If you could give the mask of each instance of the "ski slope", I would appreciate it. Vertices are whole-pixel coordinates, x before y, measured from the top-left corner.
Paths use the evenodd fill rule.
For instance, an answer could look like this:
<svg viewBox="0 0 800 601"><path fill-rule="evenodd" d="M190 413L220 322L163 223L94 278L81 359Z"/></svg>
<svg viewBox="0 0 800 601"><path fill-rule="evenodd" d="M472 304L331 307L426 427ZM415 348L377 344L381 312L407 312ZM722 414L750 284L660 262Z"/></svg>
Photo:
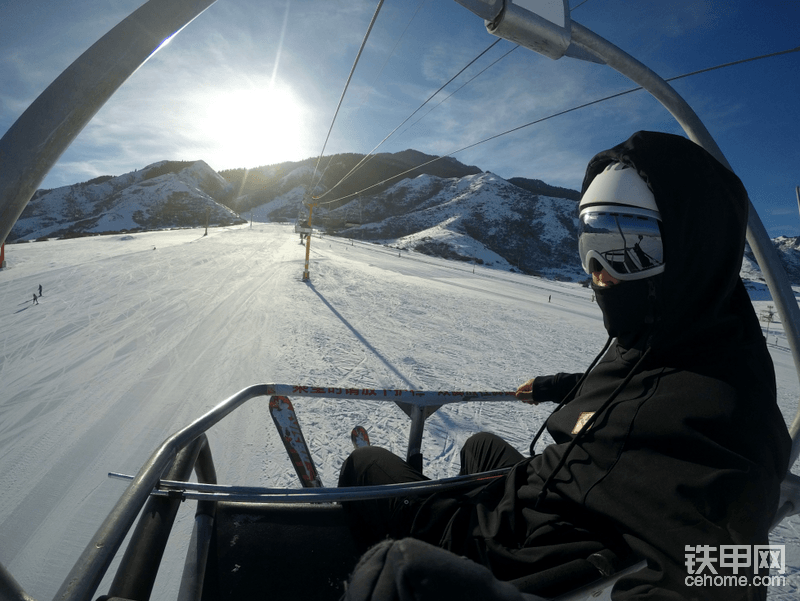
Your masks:
<svg viewBox="0 0 800 601"><path fill-rule="evenodd" d="M310 282L301 281L305 253L290 225L260 224L222 229L157 232L13 245L6 248L8 267L0 273L0 559L30 595L39 600L51 599L83 548L126 485L106 477L109 471L133 474L167 436L245 386L263 382L341 387L446 390L512 390L533 375L584 369L606 341L599 310L591 300L591 291L581 286L486 269L377 246L326 237L312 239ZM409 420L395 404L299 398L294 403L324 484L335 485L338 469L350 449L349 430L358 423L367 427L373 442L404 456ZM220 483L295 487L296 477L271 421L265 398L245 406L208 432ZM511 402L446 406L430 417L423 440L426 473L435 477L456 475L460 445L475 431L490 430L504 437L523 453L550 409ZM152 599L175 598L193 518L193 503L183 505ZM788 545L787 586L770 589L770 600L796 599L800 588L800 518L788 519L773 532L773 543ZM787 422L793 417L800 389L779 325L772 324L770 338L779 382L779 400ZM39 306L30 302L39 285L44 287Z"/></svg>

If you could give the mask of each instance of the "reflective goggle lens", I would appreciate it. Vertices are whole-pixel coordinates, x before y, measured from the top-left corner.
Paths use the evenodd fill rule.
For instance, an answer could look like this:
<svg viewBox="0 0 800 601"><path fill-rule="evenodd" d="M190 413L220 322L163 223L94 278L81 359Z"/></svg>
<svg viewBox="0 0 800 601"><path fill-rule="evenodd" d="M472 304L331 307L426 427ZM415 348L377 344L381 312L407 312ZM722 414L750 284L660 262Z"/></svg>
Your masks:
<svg viewBox="0 0 800 601"><path fill-rule="evenodd" d="M587 274L592 272L590 266L592 259L596 260L614 277L621 280L633 280L651 276L662 272L664 268L663 251L659 221L652 217L632 214L601 211L586 211L580 215L579 251L583 267Z"/></svg>

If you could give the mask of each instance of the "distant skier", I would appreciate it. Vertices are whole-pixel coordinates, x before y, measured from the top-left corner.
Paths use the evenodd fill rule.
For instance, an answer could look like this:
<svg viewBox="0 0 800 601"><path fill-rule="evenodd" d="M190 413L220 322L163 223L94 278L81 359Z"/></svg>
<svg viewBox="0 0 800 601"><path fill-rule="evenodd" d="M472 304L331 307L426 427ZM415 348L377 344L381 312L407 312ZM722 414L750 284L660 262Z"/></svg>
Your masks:
<svg viewBox="0 0 800 601"><path fill-rule="evenodd" d="M42 291L43 289L41 283L38 288L39 292L39 296L40 298L43 294Z"/></svg>
<svg viewBox="0 0 800 601"><path fill-rule="evenodd" d="M38 301L36 293L33 293L33 297L32 304L39 304Z"/></svg>

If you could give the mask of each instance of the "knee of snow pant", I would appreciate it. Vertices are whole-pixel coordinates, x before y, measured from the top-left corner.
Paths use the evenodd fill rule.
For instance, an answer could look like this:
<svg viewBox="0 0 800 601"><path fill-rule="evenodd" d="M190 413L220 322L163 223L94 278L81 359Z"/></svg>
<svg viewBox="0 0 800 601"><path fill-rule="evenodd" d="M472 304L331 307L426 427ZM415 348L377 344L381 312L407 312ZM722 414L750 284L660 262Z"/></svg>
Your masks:
<svg viewBox="0 0 800 601"><path fill-rule="evenodd" d="M393 497L395 498L345 502L341 503L355 540L363 550L387 537L402 537L408 535L417 508L421 500L413 497ZM346 459L342 467L339 480L339 487L379 485L429 480L424 475L410 467L405 461L385 449L370 446L357 449Z"/></svg>
<svg viewBox="0 0 800 601"><path fill-rule="evenodd" d="M524 596L510 583L497 581L487 568L472 561L418 540L407 538L399 541L387 540L372 548L363 556L352 575L343 597L344 601L439 601L454 599L480 599L484 601L543 601L540 597Z"/></svg>
<svg viewBox="0 0 800 601"><path fill-rule="evenodd" d="M429 480L422 473L412 467L402 459L385 449L374 446L366 446L354 450L343 463L340 473L338 487L391 484Z"/></svg>
<svg viewBox="0 0 800 601"><path fill-rule="evenodd" d="M472 474L501 468L510 467L522 461L525 457L499 436L486 432L480 432L470 437L465 443L461 450L461 468L460 475Z"/></svg>

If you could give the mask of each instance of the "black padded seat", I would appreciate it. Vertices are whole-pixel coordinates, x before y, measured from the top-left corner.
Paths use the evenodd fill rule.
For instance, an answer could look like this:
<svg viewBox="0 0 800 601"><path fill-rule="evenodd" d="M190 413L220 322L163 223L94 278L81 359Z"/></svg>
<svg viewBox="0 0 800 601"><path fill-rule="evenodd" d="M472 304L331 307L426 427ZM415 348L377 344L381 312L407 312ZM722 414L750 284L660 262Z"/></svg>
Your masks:
<svg viewBox="0 0 800 601"><path fill-rule="evenodd" d="M347 525L341 506L337 504L265 504L217 502L213 537L205 574L203 600L312 599L321 601L339 599L344 591L344 583L357 563L359 553Z"/></svg>

